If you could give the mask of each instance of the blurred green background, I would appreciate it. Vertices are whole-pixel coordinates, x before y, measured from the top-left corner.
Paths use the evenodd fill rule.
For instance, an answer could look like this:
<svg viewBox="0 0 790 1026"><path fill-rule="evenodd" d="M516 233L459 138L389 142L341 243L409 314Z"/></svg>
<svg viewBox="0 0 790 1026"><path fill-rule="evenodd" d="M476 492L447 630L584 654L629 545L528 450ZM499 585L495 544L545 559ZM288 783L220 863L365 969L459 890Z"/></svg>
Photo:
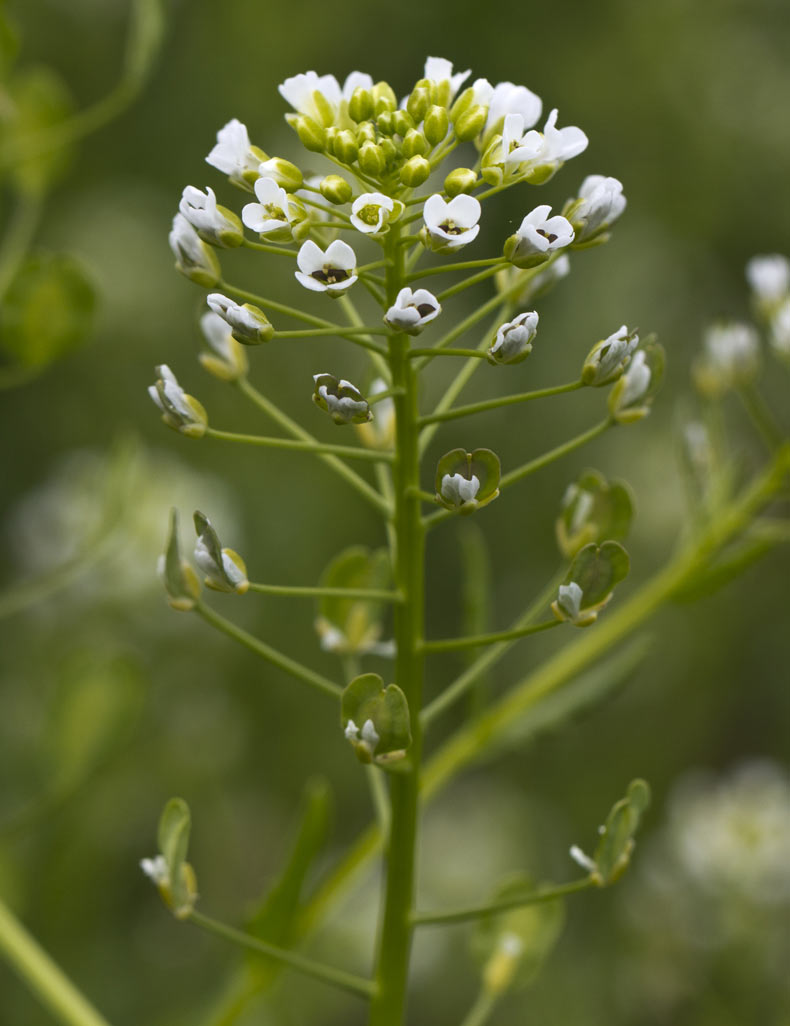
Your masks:
<svg viewBox="0 0 790 1026"><path fill-rule="evenodd" d="M708 320L749 315L743 264L755 253L790 252L789 11L787 0L609 0L510 5L400 3L391 12L354 0L342 4L174 3L163 55L141 99L118 120L81 143L48 202L35 245L79 257L96 287L99 308L90 342L23 387L3 392L2 577L5 588L71 556L121 494L122 519L87 571L50 600L0 622L0 892L114 1024L210 1024L238 959L235 952L170 920L136 863L154 851L155 820L169 795L187 798L195 820L193 851L205 911L240 923L275 877L288 848L305 780L321 774L335 796L326 867L371 815L365 783L328 707L292 681L167 605L154 572L170 505L205 511L257 580L311 584L341 547L383 544L378 522L330 473L309 460L182 439L164 428L145 391L163 361L208 408L212 424L233 430L269 430L232 392L203 373L197 362L202 292L174 272L166 237L184 185L210 186L235 210L245 200L203 162L220 125L237 116L265 150L301 161L304 153L285 124L277 83L307 68L341 77L358 68L406 93L430 53L487 78L526 84L590 137L589 149L539 191L510 191L493 206L473 255L488 255L538 201L560 207L588 173L611 174L622 180L629 206L608 247L574 255L572 276L540 303L541 332L530 360L509 372L479 373L464 400L571 379L591 345L624 323L657 333L669 356L668 380L651 416L530 479L476 518L488 542L495 588L491 629L505 626L557 567L552 525L566 484L588 465L632 483L638 504L626 593L665 560L687 517L677 469L678 421L691 407L688 369ZM767 759L779 823L788 819L788 555L779 550L733 585L702 602L665 610L650 627L656 643L626 689L581 720L462 777L427 815L422 877L425 904L458 903L481 896L498 873L521 868L555 881L569 878L568 844L592 845L597 824L632 776L645 776L656 792L643 843L655 862L687 809L676 781L697 768L730 780L746 822L765 791L737 789L736 766ZM504 1003L495 1023L787 1024L790 1002L784 971L790 941L778 918L790 895L785 856L782 900L755 897L738 874L720 894L679 870L674 890L715 908L725 892L744 912L728 933L712 914L701 939L651 910L648 868L636 868L621 889L572 901L564 935L535 985ZM79 108L106 93L116 80L128 14L127 0L9 0L5 8L21 32L20 65L43 62L63 77ZM493 447L511 467L595 422L602 398L599 392L476 419L440 431L432 455L457 445ZM318 341L251 352L252 380L323 438L339 440L310 402L311 373L327 370L355 381L360 359L340 342ZM411 1023L459 1022L474 995L467 929L419 938ZM310 603L219 596L217 608L331 676L341 671L316 643ZM287 974L267 1001L250 1006L238 1023L361 1023L359 1005ZM331 961L365 971L377 898L371 881L348 902L317 943ZM429 629L440 637L456 632L460 611L457 524L431 537ZM272 260L247 252L222 258L230 279L300 303L299 287ZM37 1026L51 1019L0 964L0 1024ZM496 671L493 687L517 678L554 647L549 636L518 646ZM761 451L737 403L726 401L734 460L746 467ZM788 375L765 371L764 387L776 410L786 414ZM451 658L432 667L431 688L437 691L463 664ZM14 210L7 190L0 209L5 226ZM713 806L721 784L698 784Z"/></svg>

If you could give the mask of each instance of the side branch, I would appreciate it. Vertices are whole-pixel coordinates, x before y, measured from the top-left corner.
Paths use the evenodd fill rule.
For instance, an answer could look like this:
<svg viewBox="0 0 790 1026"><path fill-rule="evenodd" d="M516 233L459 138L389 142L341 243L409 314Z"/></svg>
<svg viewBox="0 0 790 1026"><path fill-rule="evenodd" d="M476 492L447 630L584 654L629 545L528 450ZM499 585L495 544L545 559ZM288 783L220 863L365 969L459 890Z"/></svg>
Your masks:
<svg viewBox="0 0 790 1026"><path fill-rule="evenodd" d="M570 383L483 401L424 416L418 422L420 426L451 420L503 407L570 392L583 388L585 383L580 380ZM461 350L443 350L444 353L456 352L464 355L486 357L485 352Z"/></svg>
<svg viewBox="0 0 790 1026"><path fill-rule="evenodd" d="M195 606L195 611L207 622L231 638L277 667L308 684L322 693L338 700L342 694L342 688L327 678L273 648L223 617L199 600Z"/></svg>
<svg viewBox="0 0 790 1026"><path fill-rule="evenodd" d="M483 905L442 912L417 913L411 918L415 926L435 925L445 925L472 920L522 907L548 902L595 887L592 877L588 876L582 879L565 884L552 887L541 887L531 892Z"/></svg>
<svg viewBox="0 0 790 1026"><path fill-rule="evenodd" d="M275 595L287 597L325 597L381 601L397 603L403 601L403 597L399 592L386 590L312 586L295 586L275 585L251 582L248 590L258 593Z"/></svg>
<svg viewBox="0 0 790 1026"><path fill-rule="evenodd" d="M500 632L496 632L458 638L444 639L423 642L420 649L425 653L435 653L459 650L494 644L505 641L512 641L559 626L562 622L555 619L537 624Z"/></svg>
<svg viewBox="0 0 790 1026"><path fill-rule="evenodd" d="M616 423L609 417L592 428L503 476L499 483L500 490L520 480L593 440L602 434Z"/></svg>
<svg viewBox="0 0 790 1026"><path fill-rule="evenodd" d="M393 462L394 456L390 452L366 449L359 447L337 445L315 441L310 442L300 440L242 434L209 428L205 432L205 437L221 440L262 447L323 454L329 454L372 462L387 463Z"/></svg>

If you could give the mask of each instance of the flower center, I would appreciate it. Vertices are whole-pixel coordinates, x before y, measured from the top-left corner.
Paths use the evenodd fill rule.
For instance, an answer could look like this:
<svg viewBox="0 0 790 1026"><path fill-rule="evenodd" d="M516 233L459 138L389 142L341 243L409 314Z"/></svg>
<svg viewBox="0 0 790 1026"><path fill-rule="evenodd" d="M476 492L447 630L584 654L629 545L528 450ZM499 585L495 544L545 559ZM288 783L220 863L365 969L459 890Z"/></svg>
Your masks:
<svg viewBox="0 0 790 1026"><path fill-rule="evenodd" d="M417 311L421 317L426 317L436 309L430 303L423 303L416 307Z"/></svg>
<svg viewBox="0 0 790 1026"><path fill-rule="evenodd" d="M286 221L286 216L282 208L274 204L264 204L264 210L271 219L281 221Z"/></svg>
<svg viewBox="0 0 790 1026"><path fill-rule="evenodd" d="M350 276L347 270L324 265L322 269L312 272L310 276L316 280L328 284L333 284L347 280Z"/></svg>
<svg viewBox="0 0 790 1026"><path fill-rule="evenodd" d="M547 239L549 243L553 243L559 237L555 234L549 233L542 229L536 229L537 233Z"/></svg>
<svg viewBox="0 0 790 1026"><path fill-rule="evenodd" d="M463 234L466 230L464 227L456 225L452 220L449 219L438 226L442 230L447 234L457 236Z"/></svg>
<svg viewBox="0 0 790 1026"><path fill-rule="evenodd" d="M358 216L365 224L372 226L378 226L380 207L374 204L369 204L360 209Z"/></svg>

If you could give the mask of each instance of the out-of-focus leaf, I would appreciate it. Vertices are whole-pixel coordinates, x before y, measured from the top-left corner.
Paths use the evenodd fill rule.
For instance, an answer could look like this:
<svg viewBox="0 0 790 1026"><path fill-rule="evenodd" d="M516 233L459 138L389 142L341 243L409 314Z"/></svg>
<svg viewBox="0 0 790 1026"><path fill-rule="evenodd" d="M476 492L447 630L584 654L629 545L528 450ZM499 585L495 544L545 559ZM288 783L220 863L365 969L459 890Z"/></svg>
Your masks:
<svg viewBox="0 0 790 1026"><path fill-rule="evenodd" d="M293 926L307 874L326 842L331 814L331 793L328 783L324 779L317 778L307 781L304 791L300 823L285 866L281 874L248 924L248 929L256 936L273 944L288 945L293 938ZM260 959L255 959L256 965L261 965Z"/></svg>
<svg viewBox="0 0 790 1026"><path fill-rule="evenodd" d="M381 635L384 606L377 600L324 597L318 603L319 615L315 624L325 649L343 654L350 654L376 650ZM369 550L361 546L354 546L338 554L325 569L320 582L323 587L384 590L389 587L391 580L391 567L387 549Z"/></svg>
<svg viewBox="0 0 790 1026"><path fill-rule="evenodd" d="M17 27L0 5L0 82L6 82L19 48L19 35ZM0 89L0 121L4 120L6 115L4 109L4 90Z"/></svg>
<svg viewBox="0 0 790 1026"><path fill-rule="evenodd" d="M636 779L629 784L627 795L613 806L601 831L594 859L596 868L593 875L602 887L615 882L627 869L634 846L634 837L642 817L650 802L650 788L644 780Z"/></svg>
<svg viewBox="0 0 790 1026"><path fill-rule="evenodd" d="M761 534L759 530L760 524L756 524L745 538L728 548L722 556L700 571L677 593L673 597L676 602L692 602L713 593L742 573L773 549L777 545L790 539L781 535Z"/></svg>
<svg viewBox="0 0 790 1026"><path fill-rule="evenodd" d="M0 349L13 363L26 367L43 368L83 344L91 331L96 304L96 295L94 288L81 264L69 255L30 255L22 264L8 290L0 314Z"/></svg>
<svg viewBox="0 0 790 1026"><path fill-rule="evenodd" d="M127 79L134 88L139 88L147 78L160 52L166 25L164 6L162 0L135 0L132 7L124 61L125 75Z"/></svg>
<svg viewBox="0 0 790 1026"><path fill-rule="evenodd" d="M51 68L44 66L28 66L12 77L7 85L7 99L12 115L7 121L0 121L0 142L3 150L7 147L13 151L18 147L24 152L25 140L42 137L73 113L73 103L66 84ZM30 195L40 195L48 190L67 168L70 157L70 148L62 146L13 163L10 175L16 189Z"/></svg>

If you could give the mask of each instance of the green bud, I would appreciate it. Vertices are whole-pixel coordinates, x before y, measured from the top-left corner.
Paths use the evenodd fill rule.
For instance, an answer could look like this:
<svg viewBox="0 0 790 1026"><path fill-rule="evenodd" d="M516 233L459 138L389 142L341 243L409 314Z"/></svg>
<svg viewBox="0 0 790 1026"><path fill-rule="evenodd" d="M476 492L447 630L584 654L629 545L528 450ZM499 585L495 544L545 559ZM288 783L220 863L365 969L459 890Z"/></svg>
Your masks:
<svg viewBox="0 0 790 1026"><path fill-rule="evenodd" d="M330 202L334 204L343 204L349 202L353 193L352 185L340 175L332 174L327 176L320 182L319 187L322 196Z"/></svg>
<svg viewBox="0 0 790 1026"><path fill-rule="evenodd" d="M471 141L479 135L483 128L487 119L488 111L487 107L480 105L474 105L462 113L456 121L454 125L455 135L461 141Z"/></svg>
<svg viewBox="0 0 790 1026"><path fill-rule="evenodd" d="M327 153L334 155L335 153L335 144L338 131L339 130L332 126L325 130L325 139L324 148Z"/></svg>
<svg viewBox="0 0 790 1026"><path fill-rule="evenodd" d="M380 175L384 169L386 164L386 159L381 146L370 142L365 142L359 150L358 159L360 169L366 174L372 177L376 177Z"/></svg>
<svg viewBox="0 0 790 1026"><path fill-rule="evenodd" d="M405 158L409 159L416 155L423 155L428 151L429 147L424 135L418 129L411 129L407 133L403 140L402 151Z"/></svg>
<svg viewBox="0 0 790 1026"><path fill-rule="evenodd" d="M373 93L369 90L359 85L353 92L348 105L348 112L350 117L357 123L364 121L370 118L374 111L374 100Z"/></svg>
<svg viewBox="0 0 790 1026"><path fill-rule="evenodd" d="M315 90L312 95L313 104L325 128L334 124L335 113L333 108L324 95L319 90Z"/></svg>
<svg viewBox="0 0 790 1026"><path fill-rule="evenodd" d="M474 87L469 87L459 94L452 105L449 113L450 119L454 122L473 105L475 93Z"/></svg>
<svg viewBox="0 0 790 1026"><path fill-rule="evenodd" d="M398 109L392 115L392 120L396 133L404 137L409 130L416 127L415 121L406 110Z"/></svg>
<svg viewBox="0 0 790 1026"><path fill-rule="evenodd" d="M377 134L374 124L370 121L365 121L357 127L356 138L359 145L365 142L376 142L377 138Z"/></svg>
<svg viewBox="0 0 790 1026"><path fill-rule="evenodd" d="M201 588L198 578L190 564L181 558L178 537L178 513L174 507L171 511L168 536L165 551L159 558L158 573L163 582L171 607L179 611L189 611L195 607L195 600L199 597Z"/></svg>
<svg viewBox="0 0 790 1026"><path fill-rule="evenodd" d="M417 124L423 120L425 114L432 102L431 89L427 86L418 84L407 99L406 109Z"/></svg>
<svg viewBox="0 0 790 1026"><path fill-rule="evenodd" d="M477 183L477 176L474 171L468 168L457 168L448 174L444 182L444 189L448 196L451 198L459 194L471 192Z"/></svg>
<svg viewBox="0 0 790 1026"><path fill-rule="evenodd" d="M427 110L424 119L423 129L425 137L431 146L435 146L442 142L447 134L449 126L449 119L447 111L445 107L434 105Z"/></svg>
<svg viewBox="0 0 790 1026"><path fill-rule="evenodd" d="M398 155L398 151L397 148L391 139L385 138L380 141L379 147L384 156L387 165L392 164Z"/></svg>
<svg viewBox="0 0 790 1026"><path fill-rule="evenodd" d="M275 157L261 164L261 175L273 178L277 184L288 192L293 192L302 187L304 179L302 172L295 164L283 158Z"/></svg>
<svg viewBox="0 0 790 1026"><path fill-rule="evenodd" d="M400 170L400 179L403 184L409 188L414 188L424 183L430 175L431 169L429 161L420 155L415 155L405 163Z"/></svg>
<svg viewBox="0 0 790 1026"><path fill-rule="evenodd" d="M397 99L394 92L389 84L383 80L374 85L372 92L374 101L375 111L377 115L386 110L393 111L397 108Z"/></svg>
<svg viewBox="0 0 790 1026"><path fill-rule="evenodd" d="M385 135L388 136L395 134L394 116L392 112L388 111L384 111L376 117L376 124L380 132Z"/></svg>
<svg viewBox="0 0 790 1026"><path fill-rule="evenodd" d="M323 152L325 148L325 133L324 128L317 123L314 119L306 115L303 115L295 118L291 123L295 130L302 144L308 151L315 152Z"/></svg>
<svg viewBox="0 0 790 1026"><path fill-rule="evenodd" d="M353 132L349 130L343 130L337 133L334 142L334 153L342 163L350 165L356 161L358 156L359 148L358 144Z"/></svg>

